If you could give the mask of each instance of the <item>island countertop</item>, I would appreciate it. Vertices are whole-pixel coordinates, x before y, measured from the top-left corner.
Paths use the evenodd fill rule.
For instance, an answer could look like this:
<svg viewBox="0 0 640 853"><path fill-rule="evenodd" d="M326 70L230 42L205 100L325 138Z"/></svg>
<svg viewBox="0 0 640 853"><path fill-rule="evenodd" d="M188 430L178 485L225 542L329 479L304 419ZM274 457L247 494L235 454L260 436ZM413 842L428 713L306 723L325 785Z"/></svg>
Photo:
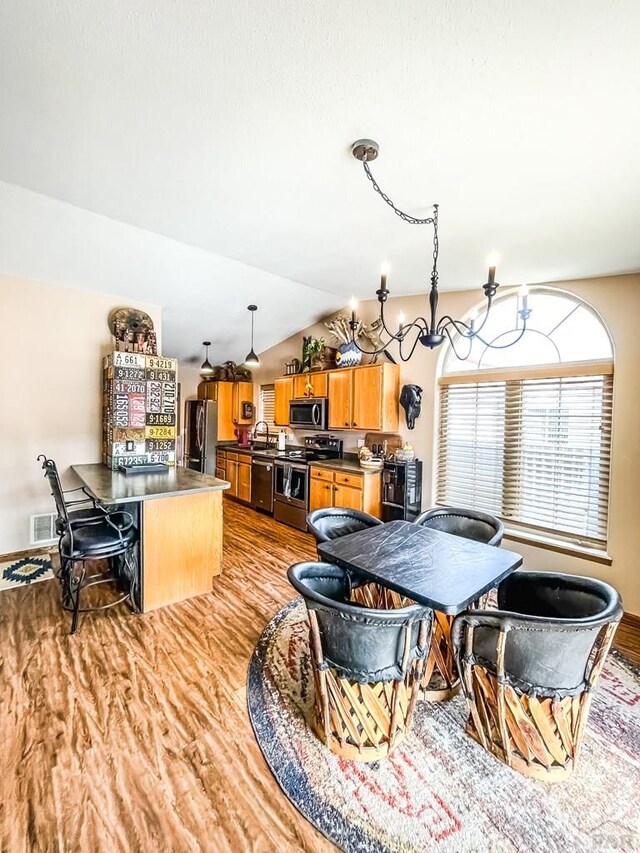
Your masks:
<svg viewBox="0 0 640 853"><path fill-rule="evenodd" d="M203 474L180 466L169 468L167 473L126 475L119 471L113 471L103 464L80 464L71 466L86 488L96 499L99 503L107 505L131 503L202 492L224 490L230 488L230 483L207 474Z"/></svg>

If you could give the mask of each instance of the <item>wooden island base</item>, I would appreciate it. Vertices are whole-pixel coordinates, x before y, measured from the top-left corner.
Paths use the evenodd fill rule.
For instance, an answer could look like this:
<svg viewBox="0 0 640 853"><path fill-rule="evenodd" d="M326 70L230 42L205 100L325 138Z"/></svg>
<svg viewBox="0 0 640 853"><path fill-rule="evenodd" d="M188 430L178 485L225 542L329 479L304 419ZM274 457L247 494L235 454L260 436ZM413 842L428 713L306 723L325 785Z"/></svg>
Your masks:
<svg viewBox="0 0 640 853"><path fill-rule="evenodd" d="M141 609L145 612L212 591L213 578L221 573L223 524L222 507L222 491L207 491L142 502L142 562L144 569L142 574Z"/></svg>

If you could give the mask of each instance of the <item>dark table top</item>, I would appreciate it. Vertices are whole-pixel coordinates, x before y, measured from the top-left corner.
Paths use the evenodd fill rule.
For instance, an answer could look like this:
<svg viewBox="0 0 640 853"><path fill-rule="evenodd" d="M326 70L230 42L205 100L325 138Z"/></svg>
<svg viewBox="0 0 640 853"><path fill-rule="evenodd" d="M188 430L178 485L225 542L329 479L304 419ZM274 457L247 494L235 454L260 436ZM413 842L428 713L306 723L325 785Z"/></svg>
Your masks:
<svg viewBox="0 0 640 853"><path fill-rule="evenodd" d="M156 499L204 491L222 490L229 488L230 484L226 481L179 466L169 468L167 473L126 475L119 471L113 471L103 464L72 465L72 469L99 503L109 505Z"/></svg>
<svg viewBox="0 0 640 853"><path fill-rule="evenodd" d="M520 566L523 561L519 554L459 537L404 521L394 521L319 544L318 549L321 557L358 572L424 605L448 614L457 614Z"/></svg>

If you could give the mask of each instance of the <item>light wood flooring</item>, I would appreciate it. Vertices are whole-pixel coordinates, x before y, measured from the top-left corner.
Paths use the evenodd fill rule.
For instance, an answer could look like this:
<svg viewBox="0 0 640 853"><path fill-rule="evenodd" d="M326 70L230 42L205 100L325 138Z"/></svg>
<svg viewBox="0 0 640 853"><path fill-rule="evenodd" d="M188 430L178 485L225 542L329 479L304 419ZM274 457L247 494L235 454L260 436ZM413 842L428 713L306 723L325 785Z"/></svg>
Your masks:
<svg viewBox="0 0 640 853"><path fill-rule="evenodd" d="M316 556L312 538L226 500L224 566L213 593L139 617L123 607L85 617L76 636L68 636L69 618L60 609L57 582L48 581L0 593L0 852L17 853L24 851L146 851L327 851L336 849L296 812L275 782L256 744L245 707L246 672L252 650L265 624L293 594L285 575L289 563ZM640 629L632 620L619 628L618 645L640 663Z"/></svg>

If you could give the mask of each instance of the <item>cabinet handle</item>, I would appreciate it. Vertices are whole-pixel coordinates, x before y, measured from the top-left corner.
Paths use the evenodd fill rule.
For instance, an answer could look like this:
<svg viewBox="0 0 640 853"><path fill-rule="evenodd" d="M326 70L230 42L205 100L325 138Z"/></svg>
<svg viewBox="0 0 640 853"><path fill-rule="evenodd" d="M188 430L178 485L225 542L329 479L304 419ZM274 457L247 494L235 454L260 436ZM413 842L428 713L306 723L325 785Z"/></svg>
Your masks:
<svg viewBox="0 0 640 853"><path fill-rule="evenodd" d="M357 424L354 420L353 425L355 427L357 427Z"/></svg>
<svg viewBox="0 0 640 853"><path fill-rule="evenodd" d="M349 423L347 422L345 422L345 426L348 427L349 425Z"/></svg>

